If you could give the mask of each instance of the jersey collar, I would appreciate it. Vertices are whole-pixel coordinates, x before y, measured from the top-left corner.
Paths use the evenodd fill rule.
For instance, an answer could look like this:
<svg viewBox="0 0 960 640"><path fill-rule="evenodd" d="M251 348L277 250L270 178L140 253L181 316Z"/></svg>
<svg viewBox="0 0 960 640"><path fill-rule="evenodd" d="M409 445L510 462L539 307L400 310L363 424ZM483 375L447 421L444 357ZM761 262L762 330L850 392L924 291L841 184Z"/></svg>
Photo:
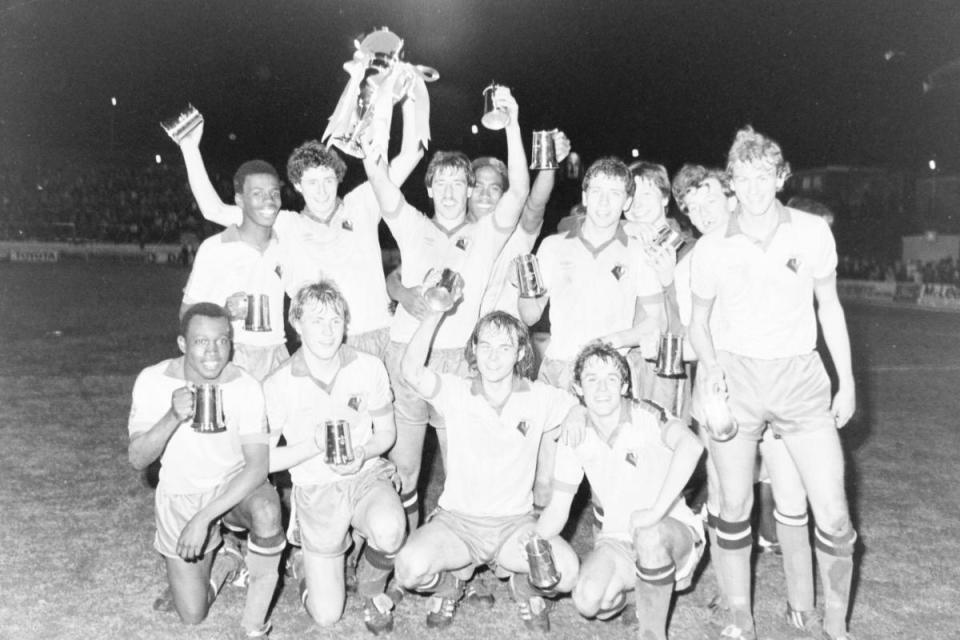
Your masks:
<svg viewBox="0 0 960 640"><path fill-rule="evenodd" d="M291 375L298 377L307 377L329 395L331 392L341 371L357 359L356 351L350 345L342 344L338 352L340 363L337 371L328 383L320 380L311 373L305 359L304 350L302 346L291 358Z"/></svg>

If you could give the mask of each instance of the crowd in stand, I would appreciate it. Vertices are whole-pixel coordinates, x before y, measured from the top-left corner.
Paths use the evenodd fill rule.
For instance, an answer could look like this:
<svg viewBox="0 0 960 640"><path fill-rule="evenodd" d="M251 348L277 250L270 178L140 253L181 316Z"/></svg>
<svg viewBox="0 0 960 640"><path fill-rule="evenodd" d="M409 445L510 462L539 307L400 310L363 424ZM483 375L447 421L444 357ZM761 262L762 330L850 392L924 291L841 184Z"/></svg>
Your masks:
<svg viewBox="0 0 960 640"><path fill-rule="evenodd" d="M907 282L960 286L960 262L951 256L937 261L922 262L918 260L882 260L864 257L841 256L837 270L839 278L861 280Z"/></svg>
<svg viewBox="0 0 960 640"><path fill-rule="evenodd" d="M120 167L104 164L85 165L76 162L55 166L4 161L0 166L0 240L60 240L150 244L163 243L180 243L184 234L194 234L199 240L214 232L213 227L202 219L187 186L183 165L159 164L136 167ZM217 188L229 194L231 187L229 179L216 181Z"/></svg>

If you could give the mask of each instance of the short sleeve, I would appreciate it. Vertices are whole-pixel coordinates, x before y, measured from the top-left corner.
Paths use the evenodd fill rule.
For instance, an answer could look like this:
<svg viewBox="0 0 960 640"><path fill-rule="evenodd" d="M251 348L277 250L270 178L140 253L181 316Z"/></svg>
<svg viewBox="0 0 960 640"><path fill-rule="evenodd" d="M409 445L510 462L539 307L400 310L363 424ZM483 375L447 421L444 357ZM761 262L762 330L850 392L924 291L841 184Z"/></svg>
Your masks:
<svg viewBox="0 0 960 640"><path fill-rule="evenodd" d="M131 436L135 434L147 431L153 427L167 411L171 404L171 395L160 390L154 382L155 377L150 374L149 370L145 370L138 375L133 387L131 407L128 422L128 432Z"/></svg>
<svg viewBox="0 0 960 640"><path fill-rule="evenodd" d="M263 382L263 392L268 428L271 440L275 443L283 433L289 418L290 405L283 393L283 381L280 375L271 375Z"/></svg>
<svg viewBox="0 0 960 640"><path fill-rule="evenodd" d="M567 391L550 385L544 384L543 386L546 391L546 418L544 427L544 431L548 431L557 427L563 422L572 407L578 404L577 398Z"/></svg>
<svg viewBox="0 0 960 640"><path fill-rule="evenodd" d="M663 289L655 270L643 256L642 252L636 252L639 257L637 262L638 266L636 295L641 304L649 304L663 302Z"/></svg>
<svg viewBox="0 0 960 640"><path fill-rule="evenodd" d="M544 239L539 248L536 254L544 287L549 292L555 287L558 276L557 246L560 240L558 236L554 235Z"/></svg>
<svg viewBox="0 0 960 640"><path fill-rule="evenodd" d="M269 432L263 392L259 382L248 376L241 379L238 390L242 401L241 409L233 414L232 418L236 421L237 431L241 444L267 444Z"/></svg>
<svg viewBox="0 0 960 640"><path fill-rule="evenodd" d="M359 218L365 221L372 226L378 224L381 217L381 210L372 187L368 181L366 181L345 195L343 199L344 205L350 216Z"/></svg>
<svg viewBox="0 0 960 640"><path fill-rule="evenodd" d="M813 216L814 232L815 259L812 268L812 274L815 280L823 280L832 276L836 270L838 261L834 236L826 222L821 218Z"/></svg>
<svg viewBox="0 0 960 640"><path fill-rule="evenodd" d="M190 305L202 302L212 302L222 306L226 301L226 295L220 296L222 279L219 275L216 262L213 257L210 246L210 242L219 242L219 237L215 236L201 244L195 257L188 281L184 289L183 303Z"/></svg>
<svg viewBox="0 0 960 640"><path fill-rule="evenodd" d="M383 363L375 358L370 358L373 364L371 374L371 393L369 402L370 414L376 417L390 414L393 410L393 397L386 368Z"/></svg>
<svg viewBox="0 0 960 640"><path fill-rule="evenodd" d="M710 242L702 238L695 246L691 254L691 263L690 284L691 292L694 298L709 301L716 297L717 290L715 261L712 257L713 253L710 249Z"/></svg>

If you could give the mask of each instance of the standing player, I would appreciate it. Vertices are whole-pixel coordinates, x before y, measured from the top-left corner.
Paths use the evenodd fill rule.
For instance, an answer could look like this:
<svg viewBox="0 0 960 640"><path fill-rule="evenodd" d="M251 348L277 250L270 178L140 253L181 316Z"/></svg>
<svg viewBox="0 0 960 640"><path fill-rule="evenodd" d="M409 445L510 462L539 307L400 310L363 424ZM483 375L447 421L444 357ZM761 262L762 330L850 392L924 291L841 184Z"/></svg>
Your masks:
<svg viewBox="0 0 960 640"><path fill-rule="evenodd" d="M287 289L291 295L304 283L316 281L320 276L334 280L342 291L352 311L353 325L349 338L350 344L382 358L387 341L390 316L383 271L378 231L380 209L368 183L364 183L340 199L336 193L346 173L346 165L337 153L316 141L308 141L293 151L288 161L287 170L289 180L304 199L305 205L301 213L281 209L276 215L275 227L292 286ZM190 185L202 213L206 219L225 225L240 224L242 212L239 208L222 202L208 178L199 149L202 125L181 142ZM403 102L404 128L402 149L390 165L390 179L402 185L422 156L416 130L412 101Z"/></svg>
<svg viewBox="0 0 960 640"><path fill-rule="evenodd" d="M285 344L283 317L284 286L281 251L273 228L280 205L280 185L276 169L260 159L241 164L234 177L235 199L243 214L243 221L207 239L200 245L186 286L180 312L182 316L189 307L199 302L210 302L225 306L232 319L234 339L233 363L242 367L259 381L289 357ZM248 293L256 299L265 293L269 301L268 321L269 331L246 330L244 322Z"/></svg>
<svg viewBox="0 0 960 640"><path fill-rule="evenodd" d="M728 155L728 169L739 205L723 232L701 237L693 257L691 283L694 302L689 336L699 357L698 386L705 392L727 392L729 405L740 431L726 443L709 443L720 485L720 512L716 560L731 612L731 623L721 632L723 638L755 638L750 599L750 569L752 489L757 446L766 423L781 437L797 467L815 516L817 557L825 592L824 635L832 640L850 638L846 630L856 533L851 524L844 487L844 463L837 428L845 425L855 410L855 391L845 319L836 291L836 251L832 234L823 219L783 206L776 197L790 171L778 144L748 127L739 131ZM831 403L829 379L815 350L818 318L838 375L839 387Z"/></svg>
<svg viewBox="0 0 960 640"><path fill-rule="evenodd" d="M397 475L393 464L380 457L394 444L396 435L389 383L383 362L344 343L351 317L347 301L331 283L323 281L303 287L295 295L289 311L291 324L303 340L301 349L263 383L271 432L284 435L287 445L271 450L270 471L290 469L294 488L292 497L291 542L302 546L293 563L297 579L301 577L301 597L308 612L320 626L330 626L341 618L345 602L344 557L351 543L350 529L355 529L368 541L357 568L358 591L365 600L364 623L376 635L393 628L392 603L384 591L395 553L403 542L406 523L394 481ZM325 462L324 422L346 420L351 434L353 460L342 465Z"/></svg>
<svg viewBox="0 0 960 640"><path fill-rule="evenodd" d="M759 444L762 462L758 515L760 529L772 529L775 535L771 539L780 541L788 596L788 623L802 630L812 630L820 623L814 608L812 553L808 535L807 498L795 466L781 438L775 438L768 428ZM674 179L673 190L676 201L702 235L725 230L731 213L736 209L737 201L730 189L728 176L720 169L708 169L699 165L684 165ZM691 312L690 271L691 253L687 253L676 265L675 276L676 299L679 305L679 316L684 327L689 327ZM720 498L716 470L712 459L708 455L706 468L708 488L707 501L707 524L712 548L717 549L717 528ZM722 600L725 590L721 582L721 598L711 604L718 622L725 621L728 609ZM698 430L704 443L710 442L703 427ZM694 414L702 425L703 418L697 407Z"/></svg>
<svg viewBox="0 0 960 640"><path fill-rule="evenodd" d="M161 466L155 501L157 531L153 547L164 557L174 605L183 622L196 625L204 619L227 575L238 569L236 548L215 553L221 542L220 523L250 531L245 559L250 578L241 624L248 637L265 637L271 628L266 616L277 584L280 555L285 545L281 527L279 498L267 479L269 449L262 391L258 382L230 361L231 327L228 312L215 304L201 303L190 307L183 315L177 343L184 356L145 368L135 381L129 425L129 458L134 467L141 470L159 458ZM200 433L187 424L193 415L193 385L218 384L222 394L226 430L218 433Z"/></svg>
<svg viewBox="0 0 960 640"><path fill-rule="evenodd" d="M545 211L555 184L556 170L540 170L534 180L516 228L501 251L492 270L482 299L480 312L481 316L493 310L504 310L518 317L517 299L519 294L515 286L511 285L511 274L516 256L531 253L542 228ZM474 159L471 164L475 177L475 182L468 204L467 219L472 222L482 218L492 212L502 196L509 188L508 166L497 158L485 156ZM411 314L418 318L427 310L422 296L423 286L417 286L407 289L401 285L399 267L387 280L388 293ZM570 143L564 132L559 132L555 137L557 161L562 162L570 152Z"/></svg>
<svg viewBox="0 0 960 640"><path fill-rule="evenodd" d="M585 347L575 358L574 387L587 409L588 425L583 442L576 446L558 445L552 499L541 516L535 531L545 537L557 536L566 523L574 497L585 474L593 492L605 507L605 518L592 550L585 559L573 594L573 602L582 616L608 619L620 613L626 605L625 592L635 587L641 639L666 639L667 616L672 592L688 587L703 550L702 522L685 503L681 493L698 462L704 448L684 423L648 401L631 401L630 372L626 359L610 346L598 342Z"/></svg>
<svg viewBox="0 0 960 640"><path fill-rule="evenodd" d="M620 225L621 214L630 207L635 185L631 171L617 158L603 158L593 163L586 172L583 183L582 200L586 208L586 216L567 233L553 235L543 240L537 254L547 294L541 298L519 299L520 317L529 327L539 320L548 301L550 302L551 336L539 374L539 379L565 390L571 389L574 360L581 347L594 340L612 341L618 349L637 345L629 340L638 308L654 321L648 327L652 334L659 335L665 320L661 285L644 257L639 241L627 237ZM537 506L544 507L551 494L552 462L555 443L547 439L542 448L534 495Z"/></svg>
<svg viewBox="0 0 960 640"><path fill-rule="evenodd" d="M448 447L445 484L436 510L428 522L415 531L397 556L397 578L405 588L434 593L427 619L427 627L446 627L452 623L458 601L463 595L462 577L476 566L490 562L510 574L510 587L526 627L536 630L549 631L548 607L543 593L533 588L527 579L528 565L521 546L534 529L532 485L542 434L558 425L577 401L566 392L527 378L532 374L533 354L528 332L516 318L504 312L492 312L479 320L466 344L465 357L476 374L468 379L456 374L437 373L423 364L444 313L432 311L425 315L407 347L402 360L402 373L413 391L431 403L446 424ZM578 560L572 548L555 532L548 538L561 576L556 591L569 591L576 582Z"/></svg>
<svg viewBox="0 0 960 640"><path fill-rule="evenodd" d="M408 288L420 285L430 270L448 268L460 274L465 282L463 297L438 331L429 354L429 366L438 372L468 373L462 350L478 318L482 295L495 260L516 225L529 191L529 178L518 120L518 106L508 88L500 87L494 97L494 104L508 113L510 122L505 129L508 152L509 187L491 213L472 223L466 220L467 203L476 181L469 160L460 152L436 152L427 167L425 183L434 208L432 219L408 204L373 148L367 151L364 165L387 224L396 240L401 253L403 285ZM417 319L401 306L396 309L385 359L395 396L397 441L389 456L397 465L403 485L402 496L411 532L419 521L419 500L417 490L425 432L429 417L428 404L403 379L399 370L402 354L418 325Z"/></svg>

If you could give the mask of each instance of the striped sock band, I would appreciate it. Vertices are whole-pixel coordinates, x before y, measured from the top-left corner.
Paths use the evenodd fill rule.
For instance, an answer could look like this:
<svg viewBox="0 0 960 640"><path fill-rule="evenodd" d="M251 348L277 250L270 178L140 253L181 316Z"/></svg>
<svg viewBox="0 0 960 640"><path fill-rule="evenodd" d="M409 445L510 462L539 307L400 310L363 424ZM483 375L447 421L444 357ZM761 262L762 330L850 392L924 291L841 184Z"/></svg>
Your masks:
<svg viewBox="0 0 960 640"><path fill-rule="evenodd" d="M400 498L405 512L409 516L419 514L419 501L418 490L413 491L405 494L401 494Z"/></svg>
<svg viewBox="0 0 960 640"><path fill-rule="evenodd" d="M799 515L790 515L784 514L775 508L774 513L774 517L777 522L783 525L798 527L803 527L807 526L809 519L807 512Z"/></svg>
<svg viewBox="0 0 960 640"><path fill-rule="evenodd" d="M595 522L598 527L602 528L604 521L605 517L603 507L595 503L592 504L593 509L593 513Z"/></svg>
<svg viewBox="0 0 960 640"><path fill-rule="evenodd" d="M717 544L720 548L728 550L734 550L752 547L752 528L749 519L738 522L730 522L718 517L716 525Z"/></svg>
<svg viewBox="0 0 960 640"><path fill-rule="evenodd" d="M675 580L676 568L674 562L664 565L665 566L650 568L637 565L637 574L640 580L647 584L660 586L673 584Z"/></svg>
<svg viewBox="0 0 960 640"><path fill-rule="evenodd" d="M441 571L426 579L427 581L414 587L415 591L428 593L434 591L440 583L443 575Z"/></svg>
<svg viewBox="0 0 960 640"><path fill-rule="evenodd" d="M706 523L708 527L716 531L718 524L720 520L719 515L708 508L707 509L707 518Z"/></svg>
<svg viewBox="0 0 960 640"><path fill-rule="evenodd" d="M385 571L389 571L393 569L394 565L395 554L390 554L374 548L368 543L363 552L363 558L373 567Z"/></svg>
<svg viewBox="0 0 960 640"><path fill-rule="evenodd" d="M814 537L815 545L818 550L830 555L838 557L849 557L853 555L855 543L857 539L857 532L851 527L847 532L836 535L830 535L823 531L819 526L815 526L815 533Z"/></svg>
<svg viewBox="0 0 960 640"><path fill-rule="evenodd" d="M286 539L283 531L268 537L261 537L251 533L248 537L248 552L251 553L264 556L278 555L283 551L286 545Z"/></svg>

